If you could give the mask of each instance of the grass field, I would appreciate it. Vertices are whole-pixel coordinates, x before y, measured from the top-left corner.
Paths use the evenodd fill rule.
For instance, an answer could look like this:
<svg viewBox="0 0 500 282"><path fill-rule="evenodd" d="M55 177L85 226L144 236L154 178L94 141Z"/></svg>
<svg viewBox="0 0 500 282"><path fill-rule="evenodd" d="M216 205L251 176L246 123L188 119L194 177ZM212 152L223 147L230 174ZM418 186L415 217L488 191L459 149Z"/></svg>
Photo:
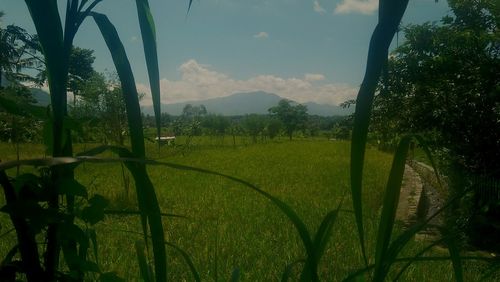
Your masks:
<svg viewBox="0 0 500 282"><path fill-rule="evenodd" d="M190 255L203 281L228 281L233 271L238 268L242 281L279 281L287 265L304 258L305 252L298 235L292 224L270 201L244 186L222 177L160 166L149 166L148 171L154 183L163 212L179 215L186 217L164 217L167 240L181 248ZM190 146L162 147L160 154L152 143L149 149L149 158L212 170L248 181L284 201L294 208L313 234L327 212L337 207L343 198L342 212L336 223L326 252L320 263L320 278L324 281L338 281L357 269L364 268L351 207L349 184L349 142L314 140L275 141L255 144L240 139L234 148L231 137L224 140L216 139L193 139ZM98 261L103 270L116 272L128 281L138 281L139 273L133 242L142 238L139 219L135 216L119 216L113 215L96 225L99 252ZM111 200L110 210L135 209L135 190L130 176L124 175L120 164L98 164L86 163L77 168L76 178L88 188L90 195L98 193ZM370 259L373 260L377 223L384 188L392 159L391 155L373 150L368 150L364 181L364 203L366 234ZM401 279L405 281L449 281L453 279L452 263L446 262L420 263L410 267ZM192 281L192 277L180 253L172 248L167 248L169 265L168 274L171 281ZM484 266L477 263L466 263L464 267L466 281L476 281ZM42 146L26 144L20 146L21 158L43 156ZM16 153L12 144L0 144L1 160L16 159ZM2 258L14 242L14 234L2 235L0 247ZM410 256L422 248L424 243L414 241L403 253ZM8 217L4 214L0 214L1 234L9 230ZM297 280L301 265L296 264L293 281ZM76 151L82 151L92 145L77 145ZM16 174L15 169L10 169L9 174ZM177 144L184 144L184 140L178 140Z"/></svg>

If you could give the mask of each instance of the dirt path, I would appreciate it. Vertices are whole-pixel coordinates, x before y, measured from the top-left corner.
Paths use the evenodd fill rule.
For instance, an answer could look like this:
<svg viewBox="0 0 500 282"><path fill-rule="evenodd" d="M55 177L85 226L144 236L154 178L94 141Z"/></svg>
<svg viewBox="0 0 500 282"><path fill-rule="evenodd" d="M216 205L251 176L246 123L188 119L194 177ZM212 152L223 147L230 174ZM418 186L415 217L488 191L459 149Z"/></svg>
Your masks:
<svg viewBox="0 0 500 282"><path fill-rule="evenodd" d="M414 163L415 169L411 166L407 164L405 168L396 217L396 220L402 222L404 226L408 227L425 218L435 213L443 204L441 197L434 186L435 179L426 179L434 177L434 173L432 169L422 164ZM430 222L428 227L415 236L418 239L431 239L440 235L437 227L443 225L443 216L438 216Z"/></svg>

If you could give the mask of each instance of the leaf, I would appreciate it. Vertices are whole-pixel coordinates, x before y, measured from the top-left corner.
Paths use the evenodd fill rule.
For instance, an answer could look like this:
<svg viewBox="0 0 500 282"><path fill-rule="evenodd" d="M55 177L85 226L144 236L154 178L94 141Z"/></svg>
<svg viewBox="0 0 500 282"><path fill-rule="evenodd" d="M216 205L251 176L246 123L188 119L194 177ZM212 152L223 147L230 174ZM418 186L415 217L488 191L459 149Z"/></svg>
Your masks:
<svg viewBox="0 0 500 282"><path fill-rule="evenodd" d="M148 266L144 250L145 246L143 241L136 241L135 246L138 262L139 267L142 279L146 282L151 282L153 281L152 274L151 274L149 266Z"/></svg>
<svg viewBox="0 0 500 282"><path fill-rule="evenodd" d="M154 20L151 13L148 0L136 0L137 11L140 25L144 50L147 66L152 98L155 117L156 122L157 136L161 136L161 112L160 89L160 83L158 61L156 41ZM157 146L161 146L159 142Z"/></svg>
<svg viewBox="0 0 500 282"><path fill-rule="evenodd" d="M388 49L408 4L408 0L398 1L381 1L379 4L379 18L378 23L372 35L369 48L365 75L357 96L351 144L351 168L350 172L352 200L361 248L366 266L368 263L365 246L362 207L362 183L364 162L368 130L376 86L382 69L388 57Z"/></svg>
<svg viewBox="0 0 500 282"><path fill-rule="evenodd" d="M454 271L456 281L458 282L462 282L464 281L463 276L463 272L460 254L458 247L456 244L454 236L448 236L444 238L448 248L451 259Z"/></svg>
<svg viewBox="0 0 500 282"><path fill-rule="evenodd" d="M138 95L132 70L123 45L114 26L105 15L94 12L90 13L90 14L94 19L99 28L109 50L112 56L113 61L120 80L124 98L129 126L131 140L132 152L137 156L144 157L145 155L141 114Z"/></svg>
<svg viewBox="0 0 500 282"><path fill-rule="evenodd" d="M100 221L104 220L104 211L107 206L108 206L109 202L109 201L102 196L98 195L95 195L88 201L89 205L83 209L81 215L81 219L93 225Z"/></svg>
<svg viewBox="0 0 500 282"><path fill-rule="evenodd" d="M399 144L394 157L392 166L383 201L383 205L376 244L374 279L376 281L383 281L387 273L389 267L392 262L386 254L389 246L398 204L401 186L403 178L408 150L411 139L411 137L407 136L402 138Z"/></svg>
<svg viewBox="0 0 500 282"><path fill-rule="evenodd" d="M56 184L58 188L58 192L61 194L69 196L78 196L86 198L88 196L86 187L81 184L76 180L73 178L60 178L56 183Z"/></svg>
<svg viewBox="0 0 500 282"><path fill-rule="evenodd" d="M74 224L70 223L59 224L60 228L58 230L58 234L59 238L63 241L72 241L76 242L81 245L85 245L88 246L88 238L83 230L78 226Z"/></svg>
<svg viewBox="0 0 500 282"><path fill-rule="evenodd" d="M336 210L330 211L323 219L318 230L314 239L314 245L316 252L318 262L321 258L327 245L331 232L333 225L336 220L342 204L342 199Z"/></svg>
<svg viewBox="0 0 500 282"><path fill-rule="evenodd" d="M131 144L133 157L145 158L144 137L143 135L142 120L137 91L131 67L120 39L114 27L106 16L93 12L92 15L100 30L110 51L121 82L124 98L129 126ZM164 233L162 220L160 216L161 212L153 186L144 165L140 165L129 163L125 163L134 178L139 209L145 214L141 218L144 235L147 238L147 225L149 224L152 239L155 269L156 282L162 282L166 281L167 273L167 261L166 257Z"/></svg>
<svg viewBox="0 0 500 282"><path fill-rule="evenodd" d="M15 190L18 195L22 193L23 187L38 187L40 183L40 179L37 175L30 173L25 173L27 174L22 174L15 178L14 181L13 186ZM34 191L32 193L36 194Z"/></svg>

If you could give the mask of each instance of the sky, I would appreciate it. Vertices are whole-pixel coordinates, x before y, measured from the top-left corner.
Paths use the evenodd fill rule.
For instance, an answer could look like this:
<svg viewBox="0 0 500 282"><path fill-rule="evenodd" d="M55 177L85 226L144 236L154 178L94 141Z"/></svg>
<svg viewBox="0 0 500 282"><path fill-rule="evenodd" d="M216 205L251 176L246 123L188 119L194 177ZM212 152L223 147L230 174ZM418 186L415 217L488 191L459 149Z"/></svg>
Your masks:
<svg viewBox="0 0 500 282"><path fill-rule="evenodd" d="M156 25L161 85L161 99L164 104L220 97L235 93L262 90L299 102L313 102L336 105L347 100L355 98L364 74L370 36L377 22L378 0L196 0L187 14L188 0L149 0ZM145 105L151 104L147 74L135 4L134 0L105 0L96 7L95 11L106 14L115 25L124 44L133 69L138 90L146 94L141 103ZM109 52L92 18L87 18L75 38L74 45L95 50L94 68L100 72L114 72L114 67ZM428 21L438 21L450 11L445 0L411 0L402 22L404 25L422 23ZM32 33L36 32L23 0L0 0L0 9L5 12L1 25L16 24ZM60 11L63 16L66 1L59 0ZM403 39L402 33L399 37L399 44ZM393 47L397 44L394 38Z"/></svg>

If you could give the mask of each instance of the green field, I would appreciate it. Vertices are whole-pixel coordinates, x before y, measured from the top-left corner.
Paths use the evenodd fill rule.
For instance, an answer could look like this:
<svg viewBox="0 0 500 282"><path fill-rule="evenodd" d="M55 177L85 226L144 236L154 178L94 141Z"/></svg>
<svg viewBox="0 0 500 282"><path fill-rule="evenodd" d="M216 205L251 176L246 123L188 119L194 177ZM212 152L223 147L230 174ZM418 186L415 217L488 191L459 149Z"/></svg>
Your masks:
<svg viewBox="0 0 500 282"><path fill-rule="evenodd" d="M296 230L283 213L268 200L249 188L222 177L160 166L149 166L148 171L155 186L163 212L186 217L164 217L166 240L181 248L190 255L203 281L228 281L234 269L239 269L241 281L279 281L287 265L304 258L305 252ZM349 142L318 140L271 141L264 143L252 144L238 140L237 147L233 146L232 139L214 140L206 138L193 140L190 146L162 147L160 154L152 143L148 149L150 158L162 161L202 168L233 176L252 183L289 204L299 215L313 234L327 212L337 207L343 198L342 212L335 224L325 255L320 263L320 278L324 281L339 281L363 265L351 204L349 184ZM96 225L98 244L98 263L104 271L113 271L128 281L138 281L139 273L133 242L142 238L140 223L137 216L112 215ZM120 163L106 164L85 163L76 170L76 178L88 188L90 195L97 193L111 199L110 210L135 209L135 189L130 176L124 175ZM370 260L373 260L377 223L384 188L392 159L391 155L370 149L367 154L364 182L364 204L366 231ZM453 279L452 263L446 262L418 263L408 269L401 280L408 281L449 281ZM192 276L181 254L170 247L168 251L168 274L171 281L192 281ZM26 144L20 146L21 158L43 156L42 146ZM476 281L482 266L476 263L464 263L466 281ZM1 236L0 257L4 257L15 238L13 232ZM15 159L16 155L13 144L0 144L2 161ZM421 242L414 242L402 254L410 257L425 245ZM7 215L1 214L1 234L10 229ZM297 281L301 265L297 263L293 273L293 281ZM93 145L76 145L76 152L81 151ZM446 251L435 250L437 254L447 255ZM8 174L14 175L17 170L11 169ZM184 140L178 140L178 144L184 144ZM397 264L393 274L397 273Z"/></svg>

